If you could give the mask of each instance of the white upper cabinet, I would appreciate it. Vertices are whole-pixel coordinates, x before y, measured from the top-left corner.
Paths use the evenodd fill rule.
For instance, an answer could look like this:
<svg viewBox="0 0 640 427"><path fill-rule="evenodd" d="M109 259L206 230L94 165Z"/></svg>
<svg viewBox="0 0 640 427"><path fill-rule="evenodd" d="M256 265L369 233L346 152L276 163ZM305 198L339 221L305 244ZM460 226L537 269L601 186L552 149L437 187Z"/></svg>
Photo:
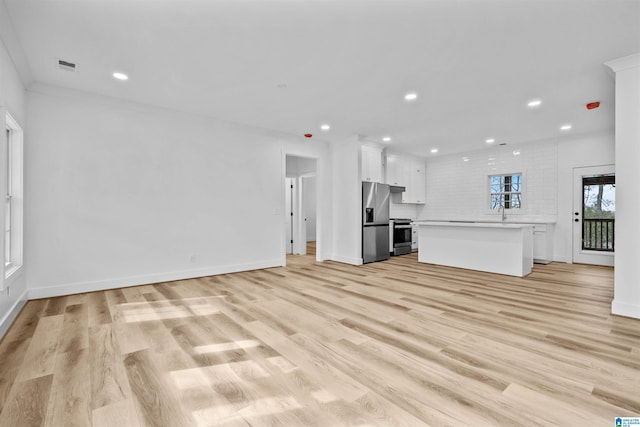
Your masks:
<svg viewBox="0 0 640 427"><path fill-rule="evenodd" d="M386 183L405 187L405 191L402 194L402 203L422 204L426 203L426 175L425 160L422 158L406 155L386 154Z"/></svg>
<svg viewBox="0 0 640 427"><path fill-rule="evenodd" d="M386 183L390 185L401 186L405 186L406 184L405 177L406 179L405 169L405 165L401 156L393 155L386 155Z"/></svg>
<svg viewBox="0 0 640 427"><path fill-rule="evenodd" d="M426 203L426 172L424 160L417 158L412 158L410 162L410 171L409 178L410 186L408 194L408 199L407 203L411 203L422 204Z"/></svg>
<svg viewBox="0 0 640 427"><path fill-rule="evenodd" d="M361 181L382 182L382 150L375 147L362 145L361 148Z"/></svg>

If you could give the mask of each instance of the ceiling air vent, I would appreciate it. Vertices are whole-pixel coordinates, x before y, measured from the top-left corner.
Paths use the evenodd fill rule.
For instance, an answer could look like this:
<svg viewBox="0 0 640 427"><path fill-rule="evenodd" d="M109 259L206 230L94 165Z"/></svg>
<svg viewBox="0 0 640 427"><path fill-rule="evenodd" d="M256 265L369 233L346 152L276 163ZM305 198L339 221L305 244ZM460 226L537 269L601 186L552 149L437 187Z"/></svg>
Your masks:
<svg viewBox="0 0 640 427"><path fill-rule="evenodd" d="M77 64L72 62L60 59L57 60L58 63L58 67L63 70L67 71L74 72L77 70Z"/></svg>

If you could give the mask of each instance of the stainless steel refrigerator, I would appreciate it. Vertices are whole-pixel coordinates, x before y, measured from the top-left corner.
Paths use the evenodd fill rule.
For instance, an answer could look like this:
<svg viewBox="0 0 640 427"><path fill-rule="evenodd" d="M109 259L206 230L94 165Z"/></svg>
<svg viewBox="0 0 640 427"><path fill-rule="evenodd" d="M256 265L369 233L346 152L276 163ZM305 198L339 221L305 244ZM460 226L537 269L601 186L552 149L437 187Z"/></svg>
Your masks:
<svg viewBox="0 0 640 427"><path fill-rule="evenodd" d="M362 182L362 216L363 222L362 239L362 252L363 262L366 263L388 259L390 254L389 249L389 204L390 194L389 185L385 184L370 182Z"/></svg>

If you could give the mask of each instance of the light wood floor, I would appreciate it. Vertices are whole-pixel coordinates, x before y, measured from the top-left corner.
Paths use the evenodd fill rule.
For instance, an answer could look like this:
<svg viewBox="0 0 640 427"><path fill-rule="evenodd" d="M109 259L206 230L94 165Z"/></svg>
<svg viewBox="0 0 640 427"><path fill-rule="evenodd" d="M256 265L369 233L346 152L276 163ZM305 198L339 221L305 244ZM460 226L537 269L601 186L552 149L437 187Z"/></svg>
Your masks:
<svg viewBox="0 0 640 427"><path fill-rule="evenodd" d="M359 267L332 262L316 263L311 256L290 256L286 267L120 289L29 302L0 344L0 426L314 426L446 426L518 425L613 426L614 416L640 416L640 320L610 316L613 269L555 263L535 266L532 274L523 279L420 264L414 254Z"/></svg>

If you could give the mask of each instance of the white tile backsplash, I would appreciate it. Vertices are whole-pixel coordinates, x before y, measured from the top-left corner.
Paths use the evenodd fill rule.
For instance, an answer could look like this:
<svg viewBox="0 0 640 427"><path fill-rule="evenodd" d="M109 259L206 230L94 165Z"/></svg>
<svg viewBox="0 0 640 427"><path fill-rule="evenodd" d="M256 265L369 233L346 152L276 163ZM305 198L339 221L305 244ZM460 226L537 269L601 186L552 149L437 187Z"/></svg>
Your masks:
<svg viewBox="0 0 640 427"><path fill-rule="evenodd" d="M519 221L556 221L557 211L557 145L554 140L538 143L518 144L494 147L484 150L431 158L427 159L427 204L423 208L417 207L418 219L437 219L496 220L500 214L489 209L489 193L488 176L498 174L523 173L523 207L518 211L507 211L507 217ZM520 155L514 155L515 150L519 151Z"/></svg>
<svg viewBox="0 0 640 427"><path fill-rule="evenodd" d="M390 212L390 218L403 218L418 219L418 206L422 205L410 204L401 204L401 197L400 193L391 193Z"/></svg>

